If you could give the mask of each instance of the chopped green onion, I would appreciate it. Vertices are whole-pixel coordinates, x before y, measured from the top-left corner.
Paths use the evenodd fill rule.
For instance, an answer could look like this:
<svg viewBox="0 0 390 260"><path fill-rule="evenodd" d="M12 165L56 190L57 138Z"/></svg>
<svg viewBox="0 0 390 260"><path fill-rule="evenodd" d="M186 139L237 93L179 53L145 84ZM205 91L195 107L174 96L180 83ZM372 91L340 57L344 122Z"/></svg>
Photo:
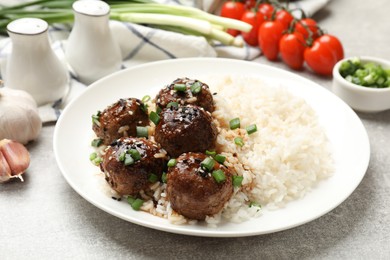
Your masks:
<svg viewBox="0 0 390 260"><path fill-rule="evenodd" d="M235 118L231 120L230 119L229 125L231 130L233 130L239 128L240 128L240 120L239 118Z"/></svg>
<svg viewBox="0 0 390 260"><path fill-rule="evenodd" d="M160 117L156 112L152 111L149 115L149 119L156 125L158 125L159 121L160 121Z"/></svg>
<svg viewBox="0 0 390 260"><path fill-rule="evenodd" d="M156 113L159 114L160 114L162 110L161 107L157 106L156 109Z"/></svg>
<svg viewBox="0 0 390 260"><path fill-rule="evenodd" d="M207 170L207 171L211 171L213 168L215 164L214 158L213 160L211 157L208 157L204 159L201 163L201 167Z"/></svg>
<svg viewBox="0 0 390 260"><path fill-rule="evenodd" d="M214 151L209 151L207 149L205 153L207 154L205 155L214 156L216 155L216 152Z"/></svg>
<svg viewBox="0 0 390 260"><path fill-rule="evenodd" d="M148 105L143 103L141 103L140 108L143 112L148 113Z"/></svg>
<svg viewBox="0 0 390 260"><path fill-rule="evenodd" d="M126 166L130 165L134 163L134 160L130 154L126 154L125 157L124 161L124 165Z"/></svg>
<svg viewBox="0 0 390 260"><path fill-rule="evenodd" d="M130 154L132 158L136 161L137 161L141 159L141 155L137 149L130 149L126 152L129 154Z"/></svg>
<svg viewBox="0 0 390 260"><path fill-rule="evenodd" d="M223 182L227 179L226 178L224 171L220 169L214 171L213 170L212 175L218 184L219 183Z"/></svg>
<svg viewBox="0 0 390 260"><path fill-rule="evenodd" d="M144 202L142 199L137 198L131 205L132 208L137 211L140 210L140 209L142 206Z"/></svg>
<svg viewBox="0 0 390 260"><path fill-rule="evenodd" d="M176 165L177 161L176 159L170 159L167 164L168 167L172 167Z"/></svg>
<svg viewBox="0 0 390 260"><path fill-rule="evenodd" d="M243 177L244 176L235 176L234 174L233 179L233 186L236 187L240 187L242 185Z"/></svg>
<svg viewBox="0 0 390 260"><path fill-rule="evenodd" d="M92 115L92 123L97 125L100 126L100 119L101 111L97 111L97 114L96 115Z"/></svg>
<svg viewBox="0 0 390 260"><path fill-rule="evenodd" d="M165 172L164 171L161 177L161 181L164 183L167 183L167 173Z"/></svg>
<svg viewBox="0 0 390 260"><path fill-rule="evenodd" d="M173 107L177 108L178 107L178 103L176 102L170 102L167 104L167 108Z"/></svg>
<svg viewBox="0 0 390 260"><path fill-rule="evenodd" d="M195 83L191 85L190 89L193 94L199 94L197 93L201 92L202 87L202 83L198 81L195 82Z"/></svg>
<svg viewBox="0 0 390 260"><path fill-rule="evenodd" d="M146 102L150 101L151 97L149 95L145 95L142 99L142 102Z"/></svg>
<svg viewBox="0 0 390 260"><path fill-rule="evenodd" d="M242 138L241 137L237 137L235 138L234 139L234 143L239 146L242 147L244 144L244 142Z"/></svg>
<svg viewBox="0 0 390 260"><path fill-rule="evenodd" d="M92 140L91 145L91 146L95 147L99 147L103 142L103 140L99 138Z"/></svg>
<svg viewBox="0 0 390 260"><path fill-rule="evenodd" d="M136 133L137 137L143 137L147 138L148 136L148 128L146 127L141 126L137 126L136 129Z"/></svg>
<svg viewBox="0 0 390 260"><path fill-rule="evenodd" d="M101 157L97 157L93 160L92 161L94 165L98 166L103 160Z"/></svg>
<svg viewBox="0 0 390 260"><path fill-rule="evenodd" d="M131 205L134 203L135 199L134 197L130 196L127 197L127 202Z"/></svg>
<svg viewBox="0 0 390 260"><path fill-rule="evenodd" d="M252 201L251 203L250 201L249 207L257 207L261 208L261 205L259 203Z"/></svg>
<svg viewBox="0 0 390 260"><path fill-rule="evenodd" d="M149 177L148 176L148 181L152 183L156 183L158 180L158 176L155 174L151 173Z"/></svg>
<svg viewBox="0 0 390 260"><path fill-rule="evenodd" d="M249 135L256 132L257 130L257 125L255 124L251 124L253 125L250 125L246 127L246 130L248 134Z"/></svg>
<svg viewBox="0 0 390 260"><path fill-rule="evenodd" d="M174 84L174 90L183 92L186 91L187 88L185 84Z"/></svg>
<svg viewBox="0 0 390 260"><path fill-rule="evenodd" d="M123 152L119 155L118 160L120 161L124 161L125 159L126 154L127 153Z"/></svg>
<svg viewBox="0 0 390 260"><path fill-rule="evenodd" d="M221 164L223 164L225 162L226 158L226 157L220 154L216 154L218 155L215 155L214 159Z"/></svg>
<svg viewBox="0 0 390 260"><path fill-rule="evenodd" d="M89 157L90 161L92 161L98 157L96 152L92 152L94 153L91 153Z"/></svg>

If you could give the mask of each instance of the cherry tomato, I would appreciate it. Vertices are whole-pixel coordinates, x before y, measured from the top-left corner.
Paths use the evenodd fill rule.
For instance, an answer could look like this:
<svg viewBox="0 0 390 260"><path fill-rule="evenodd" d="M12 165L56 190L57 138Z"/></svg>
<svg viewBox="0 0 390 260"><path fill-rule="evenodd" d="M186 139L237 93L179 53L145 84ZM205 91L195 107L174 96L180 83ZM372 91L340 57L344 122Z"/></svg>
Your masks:
<svg viewBox="0 0 390 260"><path fill-rule="evenodd" d="M329 35L322 35L313 42L312 46L305 49L304 55L304 59L309 67L315 72L319 74L328 76L332 75L332 71L334 66L344 55L342 46L340 42L336 37Z"/></svg>
<svg viewBox="0 0 390 260"><path fill-rule="evenodd" d="M300 32L304 37L306 39L310 38L309 37L309 31L311 31L312 35L312 39L316 39L318 36L318 29L317 22L314 20L310 18L306 18L299 20L295 25L295 30L296 32Z"/></svg>
<svg viewBox="0 0 390 260"><path fill-rule="evenodd" d="M266 20L271 20L274 9L274 8L271 4L263 3L261 4L260 4L258 8L258 12L262 14L265 17L262 17Z"/></svg>
<svg viewBox="0 0 390 260"><path fill-rule="evenodd" d="M227 1L222 5L220 15L223 17L231 18L233 19L240 20L246 9L245 10L245 6L243 3L234 1Z"/></svg>
<svg viewBox="0 0 390 260"><path fill-rule="evenodd" d="M280 40L279 45L279 49L282 60L292 69L299 70L303 68L304 59L305 43L305 39L301 33L293 32L295 33L284 34Z"/></svg>
<svg viewBox="0 0 390 260"><path fill-rule="evenodd" d="M279 42L282 36L283 30L283 25L278 21L265 21L260 27L258 36L259 46L265 56L270 60L276 60L278 56L279 48Z"/></svg>
<svg viewBox="0 0 390 260"><path fill-rule="evenodd" d="M291 23L294 19L294 18L291 13L286 10L282 9L276 12L275 20L281 22L284 28L284 30L287 30L289 27Z"/></svg>
<svg viewBox="0 0 390 260"><path fill-rule="evenodd" d="M241 21L245 22L253 26L250 32L241 32L243 38L246 43L252 46L257 46L258 44L258 33L260 25L264 22L264 18L260 15L252 10L247 10L243 15L241 19Z"/></svg>
<svg viewBox="0 0 390 260"><path fill-rule="evenodd" d="M247 10L251 9L251 8L255 7L256 3L256 0L246 0L244 3L245 6Z"/></svg>

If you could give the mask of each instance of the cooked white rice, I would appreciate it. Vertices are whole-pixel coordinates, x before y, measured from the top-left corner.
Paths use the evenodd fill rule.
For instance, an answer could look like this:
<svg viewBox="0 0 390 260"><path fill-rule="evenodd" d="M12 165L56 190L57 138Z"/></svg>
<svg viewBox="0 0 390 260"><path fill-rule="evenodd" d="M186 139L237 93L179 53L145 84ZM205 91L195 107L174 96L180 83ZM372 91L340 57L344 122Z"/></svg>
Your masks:
<svg viewBox="0 0 390 260"><path fill-rule="evenodd" d="M216 104L216 109L213 113L219 132L217 140L217 152L226 156L225 165L232 168L236 175L244 176L242 188L235 188L234 193L221 212L205 219L209 226L215 226L225 221L239 223L262 214L261 208L276 209L282 207L288 202L305 196L320 180L330 176L333 171L333 161L328 140L315 112L302 98L292 95L286 88L274 86L268 86L259 79L239 76L228 76L230 77L203 79L210 87L211 91L218 93L214 97ZM154 206L151 196L144 195L145 202L141 209L157 216L167 218L171 223L180 224L195 224L197 221L189 220L173 211L166 199L165 184L155 183L151 188L154 193L152 197L158 204ZM237 116L241 120L241 129L229 130L229 121ZM245 127L252 124L257 124L257 132L250 135L245 131ZM237 146L233 141L236 136L242 137L245 143L243 147ZM254 202L260 206L248 206Z"/></svg>

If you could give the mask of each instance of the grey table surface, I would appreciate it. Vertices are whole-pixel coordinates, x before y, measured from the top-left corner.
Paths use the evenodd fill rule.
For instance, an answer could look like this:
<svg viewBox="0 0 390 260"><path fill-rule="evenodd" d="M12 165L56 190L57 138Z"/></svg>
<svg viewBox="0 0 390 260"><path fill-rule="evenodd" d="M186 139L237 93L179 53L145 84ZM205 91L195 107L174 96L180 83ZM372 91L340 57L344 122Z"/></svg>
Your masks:
<svg viewBox="0 0 390 260"><path fill-rule="evenodd" d="M25 177L25 183L13 182L0 186L0 216L4 218L0 226L0 259L195 259L353 259L390 259L390 161L388 157L390 153L390 111L373 114L357 113L367 130L371 147L371 159L366 175L355 191L339 206L327 214L302 226L271 234L250 237L234 238L207 238L186 236L168 233L147 228L130 223L108 214L92 205L80 196L70 187L62 176L54 158L52 137L55 125L45 125L38 140L28 145L32 159L31 165ZM346 56L369 55L390 59L390 8L387 0L366 1L346 0L334 0L313 17L329 32L338 36L344 44ZM319 77L306 70L297 73L316 82L330 91L332 79ZM268 62L263 56L253 61L287 69L281 62Z"/></svg>

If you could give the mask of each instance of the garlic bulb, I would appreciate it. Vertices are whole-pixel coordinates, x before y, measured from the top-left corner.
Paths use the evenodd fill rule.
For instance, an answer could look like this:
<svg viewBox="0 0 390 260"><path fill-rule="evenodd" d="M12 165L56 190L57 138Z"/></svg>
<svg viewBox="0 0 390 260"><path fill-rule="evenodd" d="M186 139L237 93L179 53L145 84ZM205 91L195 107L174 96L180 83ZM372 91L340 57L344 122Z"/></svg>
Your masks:
<svg viewBox="0 0 390 260"><path fill-rule="evenodd" d="M42 122L39 116L36 102L31 95L24 91L11 89L4 87L0 89L0 139L7 139L14 140L23 144L25 144L32 140L36 139L38 136L42 127Z"/></svg>

